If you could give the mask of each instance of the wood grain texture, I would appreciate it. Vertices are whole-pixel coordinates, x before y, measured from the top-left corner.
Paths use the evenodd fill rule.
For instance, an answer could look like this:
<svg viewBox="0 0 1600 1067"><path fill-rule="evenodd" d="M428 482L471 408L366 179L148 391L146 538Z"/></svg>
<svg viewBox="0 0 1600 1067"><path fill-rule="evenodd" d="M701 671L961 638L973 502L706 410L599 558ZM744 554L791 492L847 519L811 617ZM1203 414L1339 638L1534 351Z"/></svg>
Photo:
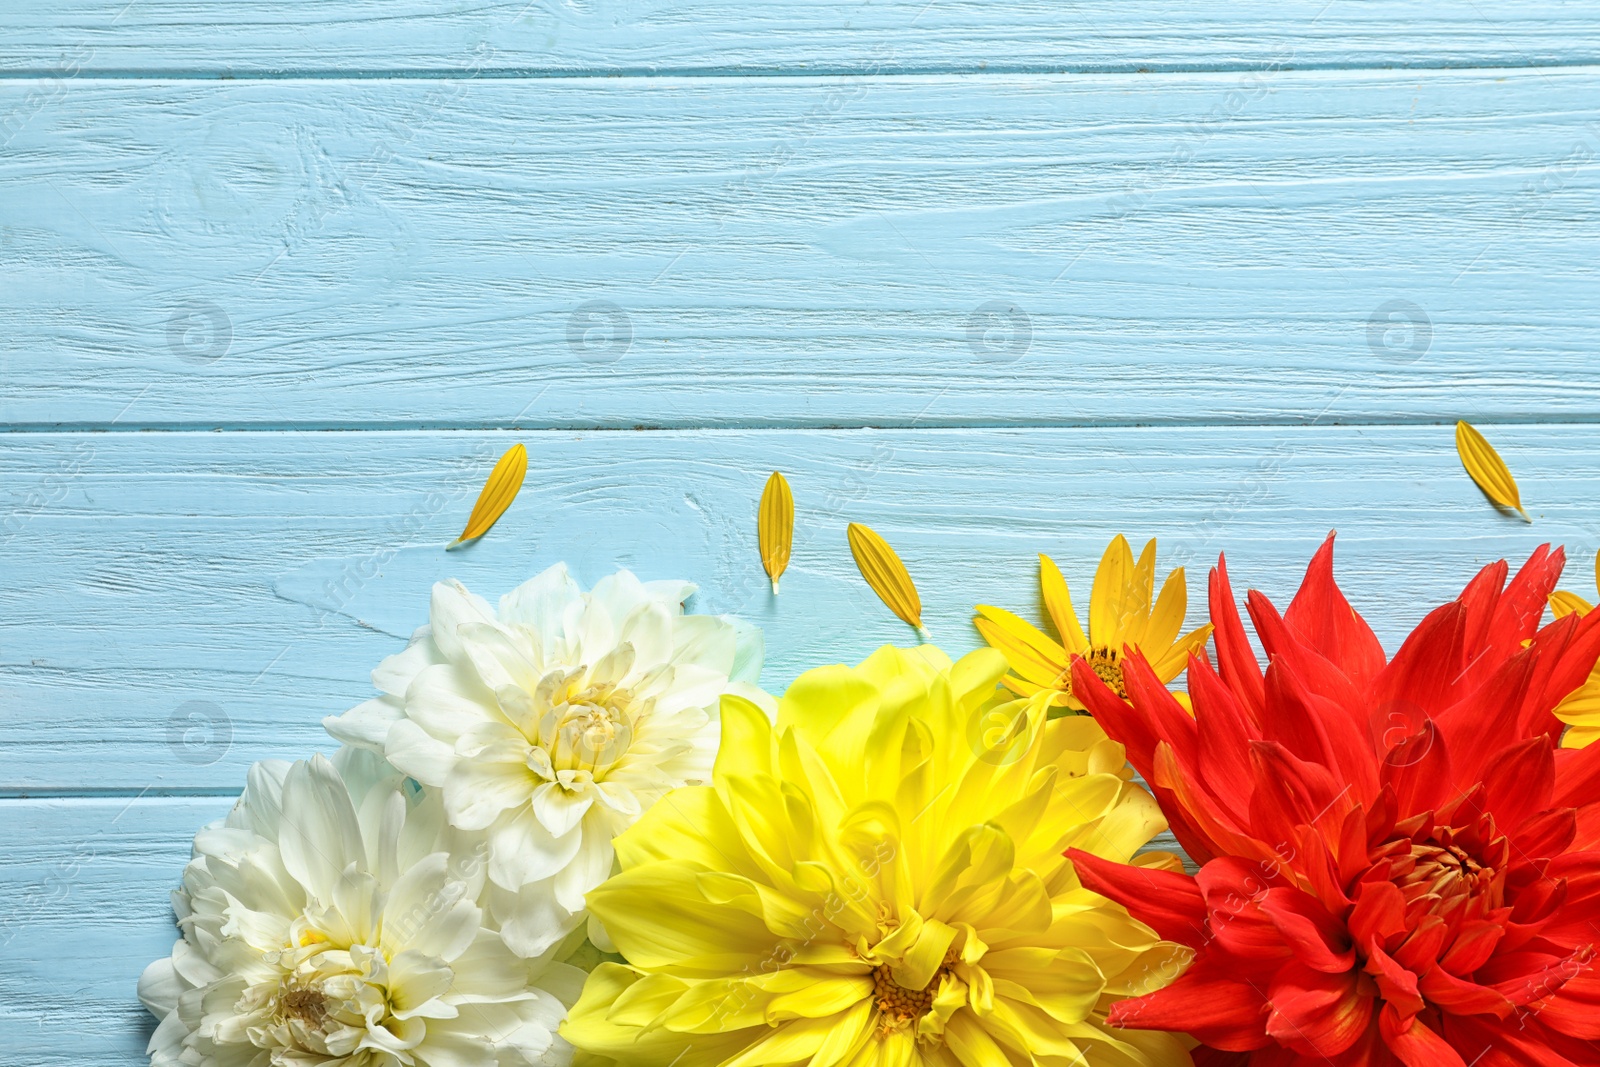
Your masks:
<svg viewBox="0 0 1600 1067"><path fill-rule="evenodd" d="M675 0L335 0L308 7L293 0L13 0L0 8L4 68L47 69L74 63L87 70L217 72L460 70L475 64L522 72L568 73L764 71L953 72L1012 70L1124 71L1240 67L1287 62L1300 67L1490 66L1600 61L1600 28L1586 4L1547 0L1505 6L1450 0L1394 5L1365 0L1239 0L1233 3L1173 3L1168 0L1029 0L1000 4L978 0L776 0L765 3Z"/></svg>
<svg viewBox="0 0 1600 1067"><path fill-rule="evenodd" d="M31 427L220 427L789 426L1591 420L1600 412L1600 310L1591 253L1600 241L1600 69L1534 71L1231 73L1118 76L219 82L0 81L0 109L28 113L0 159L1 420Z"/></svg>
<svg viewBox="0 0 1600 1067"><path fill-rule="evenodd" d="M620 565L651 578L686 577L701 584L692 610L739 613L767 631L766 685L780 691L801 669L863 656L882 643L914 640L859 579L844 540L846 521L867 521L897 548L920 589L931 634L955 653L975 645L970 606L989 601L1039 617L1036 552L1051 552L1082 597L1104 545L1116 532L1161 538L1163 567L1187 563L1197 622L1205 567L1226 547L1236 583L1286 598L1327 530L1341 530L1340 574L1391 649L1430 606L1453 597L1477 567L1503 556L1521 558L1543 540L1566 543L1576 559L1572 587L1588 586L1589 563L1600 544L1600 426L1482 426L1517 475L1535 524L1497 513L1461 470L1450 427L832 431L9 434L0 439L0 490L7 504L0 610L8 624L0 651L1 785L10 792L237 790L250 760L294 756L325 742L318 721L370 695L367 673L425 620L430 584L451 575L492 599L559 559L589 583ZM444 553L492 461L519 438L527 443L531 464L522 494L488 537L467 550ZM772 598L756 550L755 513L762 482L773 468L790 477L797 509L795 550L780 598Z"/></svg>

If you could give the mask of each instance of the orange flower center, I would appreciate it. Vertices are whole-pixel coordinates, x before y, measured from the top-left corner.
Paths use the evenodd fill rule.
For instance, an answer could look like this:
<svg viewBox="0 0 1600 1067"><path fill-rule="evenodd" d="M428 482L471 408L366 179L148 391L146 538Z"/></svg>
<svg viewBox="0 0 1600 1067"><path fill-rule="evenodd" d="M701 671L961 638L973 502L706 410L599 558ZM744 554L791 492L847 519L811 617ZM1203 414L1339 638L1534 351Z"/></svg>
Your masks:
<svg viewBox="0 0 1600 1067"><path fill-rule="evenodd" d="M879 966L873 970L874 994L880 1011L902 1024L913 1021L925 1014L930 1009L936 986L943 969L922 990L910 990L898 984L892 975L892 968L888 964Z"/></svg>
<svg viewBox="0 0 1600 1067"><path fill-rule="evenodd" d="M949 973L957 954L952 950L946 954L944 961L924 988L909 989L899 984L893 976L891 964L880 965L873 969L874 997L881 1015L877 1033L880 1038L886 1037L895 1030L912 1025L931 1010L933 1000L945 975Z"/></svg>

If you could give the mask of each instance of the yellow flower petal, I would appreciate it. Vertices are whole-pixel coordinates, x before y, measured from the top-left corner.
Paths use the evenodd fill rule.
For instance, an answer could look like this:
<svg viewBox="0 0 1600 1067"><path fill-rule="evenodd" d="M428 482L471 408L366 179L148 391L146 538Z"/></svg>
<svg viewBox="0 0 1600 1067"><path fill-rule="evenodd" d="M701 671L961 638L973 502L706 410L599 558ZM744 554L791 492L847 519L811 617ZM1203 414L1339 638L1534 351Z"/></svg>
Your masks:
<svg viewBox="0 0 1600 1067"><path fill-rule="evenodd" d="M1561 747L1571 749L1577 749L1586 747L1600 737L1600 726L1587 726L1585 727L1571 727L1563 734Z"/></svg>
<svg viewBox="0 0 1600 1067"><path fill-rule="evenodd" d="M896 616L922 632L922 605L914 583L900 558L882 537L864 524L850 523L847 529L849 544L858 569L867 583Z"/></svg>
<svg viewBox="0 0 1600 1067"><path fill-rule="evenodd" d="M508 508L519 492L527 470L527 455L524 445L517 443L502 456L491 472L475 504L464 529L458 538L446 548L450 549L480 537L488 531Z"/></svg>
<svg viewBox="0 0 1600 1067"><path fill-rule="evenodd" d="M1560 619L1569 614L1575 613L1582 617L1592 610L1592 605L1581 597L1576 594L1566 591L1557 590L1549 595L1548 602L1555 619Z"/></svg>
<svg viewBox="0 0 1600 1067"><path fill-rule="evenodd" d="M1072 605L1067 584L1059 568L1050 557L1040 553L1040 579L1042 596L1047 611L1065 647L1080 653L1088 647L1088 639L1080 625Z"/></svg>
<svg viewBox="0 0 1600 1067"><path fill-rule="evenodd" d="M1027 680L1041 686L1054 686L1068 665L1067 655L1059 645L1011 613L986 605L979 605L975 610L979 612L973 623L988 644L1002 653L1013 671Z"/></svg>
<svg viewBox="0 0 1600 1067"><path fill-rule="evenodd" d="M1114 647L1143 644L1147 630L1149 606L1154 592L1154 578L1156 547L1155 538L1146 543L1130 575L1124 592L1120 639Z"/></svg>
<svg viewBox="0 0 1600 1067"><path fill-rule="evenodd" d="M1134 563L1130 545L1124 536L1119 533L1108 546L1098 567L1091 592L1089 634L1092 644L1120 650L1122 624L1127 607L1126 595Z"/></svg>
<svg viewBox="0 0 1600 1067"><path fill-rule="evenodd" d="M1521 504L1518 488L1507 466L1496 451L1477 430L1465 421L1458 421L1456 425L1456 443L1460 459L1467 473L1490 500L1499 506L1519 512L1526 521L1531 523L1531 518Z"/></svg>
<svg viewBox="0 0 1600 1067"><path fill-rule="evenodd" d="M1151 663L1152 668L1163 683L1170 682L1186 668L1188 657L1191 652L1200 652L1214 629L1208 622L1177 641L1159 658Z"/></svg>
<svg viewBox="0 0 1600 1067"><path fill-rule="evenodd" d="M1129 641L1155 653L1170 646L1181 630L1186 612L1187 602L1186 578L1183 568L1179 566L1168 575L1157 598L1143 633L1137 641Z"/></svg>
<svg viewBox="0 0 1600 1067"><path fill-rule="evenodd" d="M1177 1041L1147 1057L1105 1021L1111 999L1154 989L1180 972L1188 957L1109 901L1083 889L1062 849L1075 844L1117 861L1137 855L1165 826L1153 797L1125 777L1125 751L1089 717L1049 719L1040 701L996 707L991 691L1003 657L988 649L953 664L919 650L886 649L857 668L831 667L816 683L803 676L787 691L774 729L752 720L723 735L718 759L702 805L675 812L670 793L652 822L640 821L616 841L620 870L587 898L628 964L596 969L561 1032L585 1054L613 1057L633 1067L670 1067L673 1037L693 1037L692 1063L744 1067L1014 1067L1018 1064L1118 1063L1126 1067L1177 1067L1189 1058ZM630 837L660 833L669 822L674 843L701 832L717 837L675 855ZM990 716L1015 727L1012 740L995 746L985 734ZM730 825L740 838L731 860L711 861ZM759 860L759 872L745 874L746 856Z"/></svg>
<svg viewBox="0 0 1600 1067"><path fill-rule="evenodd" d="M779 592L779 579L788 565L793 542L794 508L790 487L781 473L774 471L768 479L761 497L758 516L758 540L763 566L770 579L774 596Z"/></svg>
<svg viewBox="0 0 1600 1067"><path fill-rule="evenodd" d="M982 619L1005 631L1008 635L1034 652L1037 659L1041 660L1058 672L1067 668L1070 663L1070 656L1067 650L1044 632L1009 611L990 605L977 605L974 609Z"/></svg>

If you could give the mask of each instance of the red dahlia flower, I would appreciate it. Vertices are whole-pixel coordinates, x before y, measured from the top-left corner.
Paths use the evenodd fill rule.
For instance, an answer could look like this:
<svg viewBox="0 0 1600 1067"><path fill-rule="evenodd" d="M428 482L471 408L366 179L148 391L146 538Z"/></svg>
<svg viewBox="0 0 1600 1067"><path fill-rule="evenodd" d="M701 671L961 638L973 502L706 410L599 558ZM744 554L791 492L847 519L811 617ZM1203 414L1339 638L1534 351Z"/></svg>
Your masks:
<svg viewBox="0 0 1600 1067"><path fill-rule="evenodd" d="M1507 586L1504 561L1481 570L1457 600L1431 611L1391 660L1333 581L1331 535L1284 615L1256 591L1247 606L1269 662L1262 672L1245 635L1222 560L1211 576L1210 603L1219 669L1191 655L1187 676L1192 718L1134 652L1124 667L1127 703L1103 685L1086 663L1075 662L1073 681L1084 702L1153 788L1178 838L1201 868L1194 877L1070 853L1084 885L1118 902L1161 934L1195 949L1195 960L1172 985L1114 1006L1110 1021L1130 1028L1183 1030L1198 1038L1197 1065L1523 1067L1600 1063L1600 984L1593 947L1600 941L1600 746L1561 751L1555 704L1583 682L1600 653L1600 612L1537 626L1563 564L1562 552L1540 547Z"/></svg>

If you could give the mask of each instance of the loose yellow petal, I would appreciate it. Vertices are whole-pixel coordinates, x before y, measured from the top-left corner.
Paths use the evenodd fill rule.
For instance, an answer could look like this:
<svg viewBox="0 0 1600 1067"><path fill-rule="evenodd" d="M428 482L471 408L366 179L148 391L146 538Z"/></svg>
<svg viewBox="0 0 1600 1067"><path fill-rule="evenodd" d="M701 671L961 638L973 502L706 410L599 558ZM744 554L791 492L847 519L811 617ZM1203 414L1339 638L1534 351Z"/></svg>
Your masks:
<svg viewBox="0 0 1600 1067"><path fill-rule="evenodd" d="M520 491L527 470L527 454L524 446L518 442L501 457L490 474L459 537L446 548L451 549L480 537L488 531L507 509Z"/></svg>
<svg viewBox="0 0 1600 1067"><path fill-rule="evenodd" d="M910 575L894 550L874 531L863 524L851 523L846 530L853 557L864 579L894 614L925 635L921 619L921 601Z"/></svg>
<svg viewBox="0 0 1600 1067"><path fill-rule="evenodd" d="M1519 512L1526 521L1531 523L1531 518L1521 504L1518 488L1508 468L1497 452L1477 430L1465 421L1458 421L1456 425L1456 444L1461 461L1468 474L1484 493L1496 504Z"/></svg>
<svg viewBox="0 0 1600 1067"><path fill-rule="evenodd" d="M779 592L779 579L789 563L793 540L794 510L791 488L781 473L774 471L768 479L761 497L758 516L758 540L763 566L770 579L774 596Z"/></svg>

